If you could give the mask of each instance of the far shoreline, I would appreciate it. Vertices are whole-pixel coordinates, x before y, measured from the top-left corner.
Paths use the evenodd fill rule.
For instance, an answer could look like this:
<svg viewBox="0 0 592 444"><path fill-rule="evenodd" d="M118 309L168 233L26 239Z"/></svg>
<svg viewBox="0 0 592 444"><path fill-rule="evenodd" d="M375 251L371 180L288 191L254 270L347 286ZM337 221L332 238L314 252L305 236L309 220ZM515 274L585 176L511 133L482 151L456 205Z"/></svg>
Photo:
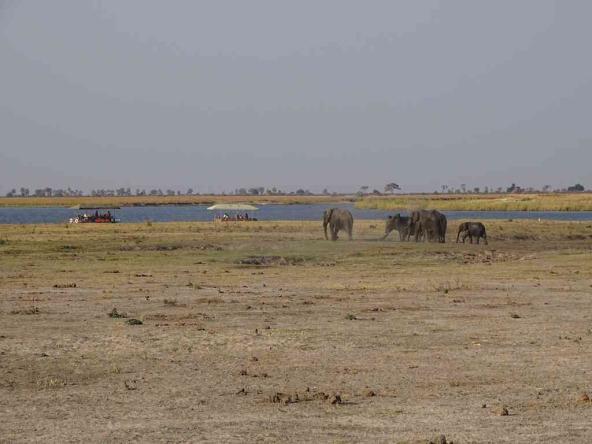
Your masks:
<svg viewBox="0 0 592 444"><path fill-rule="evenodd" d="M302 205L319 204L332 205L349 204L360 210L407 211L418 209L434 209L442 211L505 212L579 212L592 211L592 193L588 192L569 193L459 194L420 194L366 195L362 196L349 194L330 195L211 195L139 196L119 196L99 197L93 196L71 197L0 197L0 208L69 208L77 206L96 207L147 207L212 205L218 203L246 203L254 205Z"/></svg>
<svg viewBox="0 0 592 444"><path fill-rule="evenodd" d="M77 206L94 207L146 207L212 205L218 203L247 203L255 205L280 204L285 205L318 204L341 204L346 203L353 204L358 197L351 195L268 195L257 196L235 195L186 195L176 196L114 196L102 197L92 196L70 197L0 197L0 208L38 207L53 208L69 208Z"/></svg>

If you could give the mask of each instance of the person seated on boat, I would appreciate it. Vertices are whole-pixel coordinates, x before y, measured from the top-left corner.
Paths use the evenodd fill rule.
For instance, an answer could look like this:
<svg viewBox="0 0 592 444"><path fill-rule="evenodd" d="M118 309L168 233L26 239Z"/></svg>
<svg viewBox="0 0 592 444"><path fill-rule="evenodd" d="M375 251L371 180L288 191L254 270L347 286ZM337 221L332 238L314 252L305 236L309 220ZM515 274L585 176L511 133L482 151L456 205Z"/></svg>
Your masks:
<svg viewBox="0 0 592 444"><path fill-rule="evenodd" d="M244 218L244 220L248 221L249 220L249 216L248 213L245 213Z"/></svg>
<svg viewBox="0 0 592 444"><path fill-rule="evenodd" d="M224 213L222 217L223 222L224 221L228 221L229 219L229 215L226 213Z"/></svg>
<svg viewBox="0 0 592 444"><path fill-rule="evenodd" d="M112 221L112 216L109 209L106 214L106 216L107 220Z"/></svg>

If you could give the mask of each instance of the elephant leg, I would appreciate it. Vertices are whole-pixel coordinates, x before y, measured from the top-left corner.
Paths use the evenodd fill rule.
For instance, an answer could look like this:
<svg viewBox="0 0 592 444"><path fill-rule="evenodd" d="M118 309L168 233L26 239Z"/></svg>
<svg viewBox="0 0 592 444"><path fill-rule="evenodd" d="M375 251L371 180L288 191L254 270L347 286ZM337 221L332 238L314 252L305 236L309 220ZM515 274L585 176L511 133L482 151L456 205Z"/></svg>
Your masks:
<svg viewBox="0 0 592 444"><path fill-rule="evenodd" d="M476 244L478 244L479 246L480 242L480 236L477 236L476 240Z"/></svg>
<svg viewBox="0 0 592 444"><path fill-rule="evenodd" d="M338 233L339 229L336 227L334 227L332 231L332 240L336 241L338 238Z"/></svg>
<svg viewBox="0 0 592 444"><path fill-rule="evenodd" d="M348 237L350 241L353 239L352 234L352 227L349 227L347 231L348 233Z"/></svg>

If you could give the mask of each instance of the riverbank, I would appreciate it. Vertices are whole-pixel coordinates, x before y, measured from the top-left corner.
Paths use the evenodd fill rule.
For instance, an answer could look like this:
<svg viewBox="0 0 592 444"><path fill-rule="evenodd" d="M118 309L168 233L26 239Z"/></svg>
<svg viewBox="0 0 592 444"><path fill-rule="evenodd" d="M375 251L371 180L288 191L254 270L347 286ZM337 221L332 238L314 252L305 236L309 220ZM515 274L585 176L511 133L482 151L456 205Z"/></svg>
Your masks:
<svg viewBox="0 0 592 444"><path fill-rule="evenodd" d="M171 223L70 226L60 225L0 226L0 351L0 409L3 413L2 438L7 441L69 442L89 435L97 441L245 441L324 442L329 441L420 442L444 432L449 441L476 442L584 442L588 436L590 407L583 394L590 391L590 291L592 238L589 223L513 221L486 221L490 245L405 243L378 240L384 226L378 221L356 221L353 241L325 242L319 222L277 222L249 224ZM449 238L455 237L456 222L449 223ZM32 428L30 412L36 412Z"/></svg>
<svg viewBox="0 0 592 444"><path fill-rule="evenodd" d="M58 207L67 208L79 205L87 207L139 207L173 205L211 205L217 203L248 203L256 205L273 204L293 205L302 204L353 202L357 199L353 195L294 196L296 195L282 196L227 196L204 194L203 195L181 196L129 196L95 197L91 196L77 197L0 197L0 207Z"/></svg>
<svg viewBox="0 0 592 444"><path fill-rule="evenodd" d="M369 196L355 202L355 207L363 209L390 210L435 209L443 211L592 211L592 193L546 193L542 194L483 194L479 195L435 194L422 195L424 194L388 196Z"/></svg>
<svg viewBox="0 0 592 444"><path fill-rule="evenodd" d="M330 207L337 206L350 210L355 220L384 220L396 211L391 211L357 208L351 203L330 203L298 204L270 204L258 205L259 210L250 212L250 217L254 217L261 221L320 221L324 210ZM155 206L127 206L111 211L122 223L155 222L182 222L213 221L214 212L207 210L208 205L159 205ZM592 221L592 211L565 211L543 212L507 211L448 211L444 212L449 220L479 220L488 219L495 220L522 219L576 221ZM64 223L82 211L63 207L0 207L0 224L33 224Z"/></svg>

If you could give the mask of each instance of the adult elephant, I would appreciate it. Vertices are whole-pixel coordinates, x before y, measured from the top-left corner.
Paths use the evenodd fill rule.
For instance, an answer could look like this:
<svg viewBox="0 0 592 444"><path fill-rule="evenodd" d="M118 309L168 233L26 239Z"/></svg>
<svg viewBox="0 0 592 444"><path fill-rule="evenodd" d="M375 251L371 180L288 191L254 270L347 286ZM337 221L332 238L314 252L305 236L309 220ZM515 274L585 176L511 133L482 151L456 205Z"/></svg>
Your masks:
<svg viewBox="0 0 592 444"><path fill-rule="evenodd" d="M399 234L399 240L404 241L408 240L414 228L409 222L410 218L397 214L394 216L388 216L385 227L385 233L382 239L386 239L389 234L394 230L397 230Z"/></svg>
<svg viewBox="0 0 592 444"><path fill-rule="evenodd" d="M430 241L436 241L441 243L445 243L447 224L447 220L446 216L436 210L421 210L412 212L409 221L409 227L414 227L413 232L416 242L421 240Z"/></svg>
<svg viewBox="0 0 592 444"><path fill-rule="evenodd" d="M334 241L338 239L338 232L342 230L346 231L348 234L349 240L352 240L353 220L353 216L349 210L338 208L326 209L323 216L323 226L325 239L328 239L327 232L327 225L329 225L331 238Z"/></svg>
<svg viewBox="0 0 592 444"><path fill-rule="evenodd" d="M469 237L470 243L473 243L473 238L476 238L476 243L479 244L480 238L483 238L485 244L488 245L486 230L484 224L480 222L464 222L459 225L456 243L458 243L462 235L462 242L465 243L466 238Z"/></svg>

